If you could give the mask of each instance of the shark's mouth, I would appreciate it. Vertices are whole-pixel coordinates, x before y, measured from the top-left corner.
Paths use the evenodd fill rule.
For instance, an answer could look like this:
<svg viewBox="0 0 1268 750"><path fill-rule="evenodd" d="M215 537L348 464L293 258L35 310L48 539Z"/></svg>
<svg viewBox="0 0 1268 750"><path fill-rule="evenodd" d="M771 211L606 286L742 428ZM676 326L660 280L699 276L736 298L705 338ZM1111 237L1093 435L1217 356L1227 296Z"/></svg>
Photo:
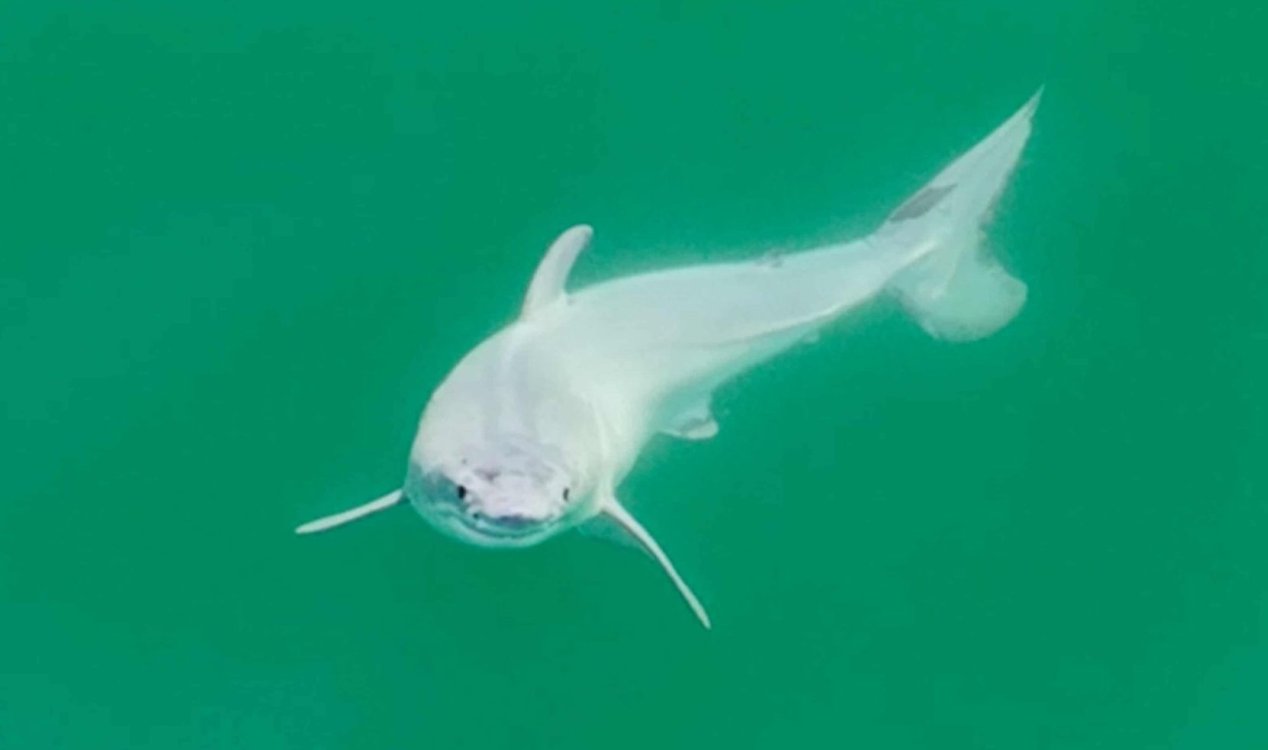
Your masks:
<svg viewBox="0 0 1268 750"><path fill-rule="evenodd" d="M434 505L419 510L438 529L463 541L485 547L521 547L533 545L551 536L561 529L560 517L541 518L513 515L491 516L470 508Z"/></svg>
<svg viewBox="0 0 1268 750"><path fill-rule="evenodd" d="M480 534L500 539L518 540L540 535L545 530L549 529L558 519L553 517L539 518L519 515L489 516L476 511L469 511L463 515L463 522L472 530Z"/></svg>

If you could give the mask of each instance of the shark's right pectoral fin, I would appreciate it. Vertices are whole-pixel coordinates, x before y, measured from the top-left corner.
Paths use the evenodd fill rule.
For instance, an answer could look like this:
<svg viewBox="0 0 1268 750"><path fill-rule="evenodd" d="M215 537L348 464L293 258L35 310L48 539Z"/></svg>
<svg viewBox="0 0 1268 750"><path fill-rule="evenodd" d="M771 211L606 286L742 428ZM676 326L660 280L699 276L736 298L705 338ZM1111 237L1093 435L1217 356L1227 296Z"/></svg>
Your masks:
<svg viewBox="0 0 1268 750"><path fill-rule="evenodd" d="M363 505L306 523L296 528L294 533L301 534L309 534L323 531L346 524L366 516L397 505L402 499L402 490L396 490L388 494Z"/></svg>
<svg viewBox="0 0 1268 750"><path fill-rule="evenodd" d="M602 514L618 525L657 561L676 587L683 598L706 629L711 629L711 623L708 614L690 588L678 574L672 563L649 532L613 497L608 497L602 504Z"/></svg>

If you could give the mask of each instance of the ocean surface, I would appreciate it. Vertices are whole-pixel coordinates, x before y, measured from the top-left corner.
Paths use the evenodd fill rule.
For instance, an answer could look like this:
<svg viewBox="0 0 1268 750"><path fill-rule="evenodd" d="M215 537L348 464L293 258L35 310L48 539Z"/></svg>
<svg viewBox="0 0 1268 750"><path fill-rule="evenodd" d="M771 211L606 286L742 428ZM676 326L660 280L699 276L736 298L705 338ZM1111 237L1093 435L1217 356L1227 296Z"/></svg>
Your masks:
<svg viewBox="0 0 1268 750"><path fill-rule="evenodd" d="M2 750L430 748L866 748L870 750L1251 750L1268 747L1268 438L1265 384L1268 374L1268 118L1263 3L965 1L540 3L8 1L0 6L0 741ZM993 338L963 346L934 341L883 300L720 392L715 440L653 443L621 491L710 609L715 629L703 631L650 559L628 548L573 533L525 551L491 552L446 540L404 507L317 538L292 535L293 526L398 487L418 415L432 389L467 350L515 316L534 265L559 230L586 221L598 232L573 279L577 285L677 264L729 260L859 236L1043 86L1034 133L989 237L1031 294L1021 317Z"/></svg>

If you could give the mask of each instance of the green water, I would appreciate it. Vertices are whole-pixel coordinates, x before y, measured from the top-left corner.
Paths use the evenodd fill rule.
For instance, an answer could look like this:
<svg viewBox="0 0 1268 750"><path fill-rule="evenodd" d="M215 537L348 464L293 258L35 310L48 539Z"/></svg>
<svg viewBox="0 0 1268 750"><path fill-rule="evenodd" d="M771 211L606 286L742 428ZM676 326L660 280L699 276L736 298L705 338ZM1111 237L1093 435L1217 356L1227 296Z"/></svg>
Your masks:
<svg viewBox="0 0 1268 750"><path fill-rule="evenodd" d="M1266 134L1262 4L928 2L508 4L49 2L11 0L0 11L0 748L971 748L1248 749L1268 747L1268 506L1265 502ZM721 434L709 443L655 443L622 491L708 605L716 630L702 631L648 558L573 534L528 551L498 554L449 542L404 508L320 538L293 537L294 524L372 498L398 484L417 416L432 388L462 353L514 315L533 266L556 231L583 220L598 228L578 281L864 233L943 164L1002 120L1041 83L1048 85L1033 137L991 237L1032 293L1023 315L1000 335L973 345L938 344L883 304L743 379L719 395Z"/></svg>

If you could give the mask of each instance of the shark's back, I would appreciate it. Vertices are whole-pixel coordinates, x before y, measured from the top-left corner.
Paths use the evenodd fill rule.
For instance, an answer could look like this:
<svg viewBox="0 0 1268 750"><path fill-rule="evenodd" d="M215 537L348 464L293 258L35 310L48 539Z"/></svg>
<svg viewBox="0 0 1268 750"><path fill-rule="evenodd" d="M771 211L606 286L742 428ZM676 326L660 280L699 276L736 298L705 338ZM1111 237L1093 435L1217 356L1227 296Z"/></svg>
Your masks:
<svg viewBox="0 0 1268 750"><path fill-rule="evenodd" d="M542 345L552 347L587 386L625 400L648 402L680 399L684 395L702 397L726 380L786 349L843 313L875 296L892 276L911 262L911 249L877 246L866 240L751 262L692 266L628 277L592 286L574 294Z"/></svg>

